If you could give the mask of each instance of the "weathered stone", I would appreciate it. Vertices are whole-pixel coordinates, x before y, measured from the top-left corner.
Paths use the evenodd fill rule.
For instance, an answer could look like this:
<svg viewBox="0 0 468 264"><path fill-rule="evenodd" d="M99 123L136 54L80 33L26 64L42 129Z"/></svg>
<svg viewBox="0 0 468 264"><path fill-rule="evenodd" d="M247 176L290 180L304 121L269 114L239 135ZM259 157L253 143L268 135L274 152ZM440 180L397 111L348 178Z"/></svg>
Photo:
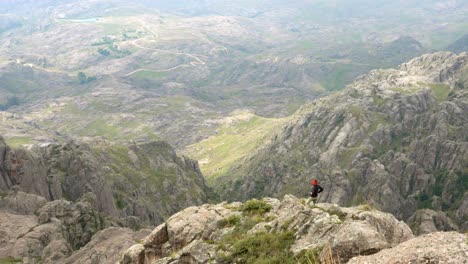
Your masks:
<svg viewBox="0 0 468 264"><path fill-rule="evenodd" d="M135 244L126 251L120 263L125 264L145 264L145 252L144 254L145 247L141 244Z"/></svg>
<svg viewBox="0 0 468 264"><path fill-rule="evenodd" d="M350 264L360 264L364 263L369 264L375 264L386 263L390 264L411 263L453 263L451 264L465 263L468 258L468 245L465 241L468 239L467 235L462 234L455 232L437 232L417 237L402 243L393 248L385 249L373 255L356 257L347 262Z"/></svg>
<svg viewBox="0 0 468 264"><path fill-rule="evenodd" d="M146 229L136 232L135 232L127 228L122 228L112 227L107 229L100 231L94 235L91 241L68 258L65 263L70 264L92 264L96 263L105 264L114 264L122 259L123 252L135 243L135 241L139 241L149 234L150 230Z"/></svg>
<svg viewBox="0 0 468 264"><path fill-rule="evenodd" d="M43 206L47 201L45 198L37 195L25 193L21 191L12 191L5 197L0 199L0 209L4 211L12 212L12 213L28 215L29 214L35 214L36 210Z"/></svg>
<svg viewBox="0 0 468 264"><path fill-rule="evenodd" d="M437 212L429 209L417 210L412 217L408 219L408 224L412 227L414 232L418 235L430 233L440 231L458 231L457 225L441 211Z"/></svg>

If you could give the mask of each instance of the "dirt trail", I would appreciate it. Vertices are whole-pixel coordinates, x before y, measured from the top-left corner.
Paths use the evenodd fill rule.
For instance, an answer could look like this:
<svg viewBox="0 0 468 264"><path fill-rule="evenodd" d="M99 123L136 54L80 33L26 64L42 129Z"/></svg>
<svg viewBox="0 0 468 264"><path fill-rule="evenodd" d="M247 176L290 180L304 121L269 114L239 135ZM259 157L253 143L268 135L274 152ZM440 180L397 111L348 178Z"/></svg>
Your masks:
<svg viewBox="0 0 468 264"><path fill-rule="evenodd" d="M168 69L160 70L153 70L141 68L131 72L123 76L126 77L132 75L138 72L144 71L157 72L167 72L182 68L193 66L195 67L201 65L206 65L206 64L203 60L198 57L203 55L197 55L188 53L171 51L159 49L145 47L139 44L138 45L138 41L142 39L132 40L131 45L141 49L154 51L167 54L171 54L180 56L180 55L189 57L193 59L194 59L194 61L176 66ZM159 38L159 34L150 29L144 21L140 21L145 29L150 32L151 32L153 36L152 37L153 40L157 40Z"/></svg>

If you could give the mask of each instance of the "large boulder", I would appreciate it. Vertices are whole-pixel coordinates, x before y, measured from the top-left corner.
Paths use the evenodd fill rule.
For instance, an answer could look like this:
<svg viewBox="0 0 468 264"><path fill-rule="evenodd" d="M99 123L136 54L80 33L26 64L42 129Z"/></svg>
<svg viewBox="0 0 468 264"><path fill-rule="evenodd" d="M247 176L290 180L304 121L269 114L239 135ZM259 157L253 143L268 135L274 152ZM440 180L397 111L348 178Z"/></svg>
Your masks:
<svg viewBox="0 0 468 264"><path fill-rule="evenodd" d="M415 213L409 220L408 218L408 223L412 228L415 234L419 235L431 233L439 231L458 231L458 228L454 221L449 218L444 212L427 209L423 209L415 212Z"/></svg>
<svg viewBox="0 0 468 264"><path fill-rule="evenodd" d="M3 198L0 198L0 210L9 212L17 214L30 215L35 214L36 211L45 204L46 204L47 200L43 197L37 195L26 193L19 191L11 190L7 196Z"/></svg>
<svg viewBox="0 0 468 264"><path fill-rule="evenodd" d="M451 263L455 264L462 263L467 263L468 255L468 237L466 234L462 234L455 232L437 232L417 237L402 243L393 248L385 249L373 255L367 256L360 256L352 259L347 263L352 264L360 264L364 263L369 264L376 264L385 263L389 264L406 263Z"/></svg>
<svg viewBox="0 0 468 264"><path fill-rule="evenodd" d="M127 249L135 243L135 241L140 241L150 233L151 229L143 229L136 232L127 228L112 227L98 232L88 244L71 255L64 263L71 264L92 264L96 263L105 264L114 264L120 260L122 252Z"/></svg>

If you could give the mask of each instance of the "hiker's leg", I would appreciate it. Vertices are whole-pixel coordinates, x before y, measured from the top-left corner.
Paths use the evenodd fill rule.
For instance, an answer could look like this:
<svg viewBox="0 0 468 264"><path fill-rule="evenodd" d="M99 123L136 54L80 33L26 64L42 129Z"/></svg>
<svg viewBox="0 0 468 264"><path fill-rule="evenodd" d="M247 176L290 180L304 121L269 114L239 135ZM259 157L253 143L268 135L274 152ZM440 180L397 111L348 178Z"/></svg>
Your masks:
<svg viewBox="0 0 468 264"><path fill-rule="evenodd" d="M317 204L316 203L317 197L313 197L311 198L312 204L313 205Z"/></svg>

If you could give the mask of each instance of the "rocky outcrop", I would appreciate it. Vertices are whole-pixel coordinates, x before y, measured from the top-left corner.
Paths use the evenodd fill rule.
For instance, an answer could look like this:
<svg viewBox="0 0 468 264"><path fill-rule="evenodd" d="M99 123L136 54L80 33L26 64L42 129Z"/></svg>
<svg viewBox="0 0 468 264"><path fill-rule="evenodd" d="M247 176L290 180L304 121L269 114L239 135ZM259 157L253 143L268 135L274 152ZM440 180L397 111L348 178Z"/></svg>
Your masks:
<svg viewBox="0 0 468 264"><path fill-rule="evenodd" d="M0 231L1 236L0 249L0 258L11 257L15 259L20 259L25 263L37 263L41 260L45 263L57 263L62 259L66 258L74 251L87 244L96 232L110 226L111 222L104 217L93 205L87 202L80 202L74 203L63 200L57 200L46 203L44 198L33 194L27 194L16 190L10 192L7 197L0 199Z"/></svg>
<svg viewBox="0 0 468 264"><path fill-rule="evenodd" d="M438 232L425 235L406 241L395 247L390 249L385 249L371 256L360 256L352 259L347 263L351 264L366 263L371 264L386 263L390 264L403 263L465 263L468 258L468 244L467 242L468 236L466 235L455 232Z"/></svg>
<svg viewBox="0 0 468 264"><path fill-rule="evenodd" d="M134 231L128 228L108 227L116 224L97 210L93 204L86 201L82 201L75 203L63 200L57 200L46 203L45 198L35 195L22 192L18 190L13 190L5 197L0 200L0 259L9 258L21 260L25 263L42 263L46 264L63 263L71 264L94 263L103 263L114 264L119 260L121 252L150 234L151 229L142 229L138 231Z"/></svg>
<svg viewBox="0 0 468 264"><path fill-rule="evenodd" d="M414 215L408 219L408 223L412 228L415 234L419 235L431 233L439 231L458 231L457 225L444 213L440 211L437 212L433 210L426 209L416 211Z"/></svg>
<svg viewBox="0 0 468 264"><path fill-rule="evenodd" d="M273 237L272 241L283 241L275 236L288 236L290 240L282 259L283 263L295 262L295 258L313 252L319 257L325 257L324 253L320 255L324 248L328 247L332 250L334 259L339 259L343 262L355 256L371 254L396 245L413 237L411 230L406 224L395 219L392 215L380 212L368 207L342 208L333 204L321 204L311 207L304 205L304 200L291 196L285 196L283 200L267 198L262 201L254 200L242 204L238 203L226 203L187 208L171 217L163 224L154 229L152 233L140 243L134 245L127 250L120 262L124 264L163 263L216 263L220 261L227 263L236 263L247 251L258 256L262 254L268 254L274 252L253 252L246 241L258 239ZM246 248L236 252L239 245Z"/></svg>
<svg viewBox="0 0 468 264"><path fill-rule="evenodd" d="M136 242L140 241L150 233L151 229L143 229L139 231L135 231L125 228L112 227L98 232L88 244L79 250L77 251L63 262L69 264L92 264L96 263L105 264L115 264L121 257L122 252L130 247Z"/></svg>
<svg viewBox="0 0 468 264"><path fill-rule="evenodd" d="M325 97L303 107L285 127L272 138L271 142L241 161L222 177L217 178L214 187L226 200L244 200L256 197L271 196L280 197L285 194L306 195L310 187L307 183L316 177L325 189L320 201L348 205L369 203L395 215L399 219L408 220L416 210L426 208L446 212L459 226L466 226L468 153L467 133L468 129L468 53L457 54L441 52L421 56L401 65L398 69L376 70L358 78L342 92Z"/></svg>
<svg viewBox="0 0 468 264"><path fill-rule="evenodd" d="M6 192L14 186L19 186L24 192L38 195L44 197L48 201L63 199L77 202L84 199L95 205L102 212L109 216L121 219L121 223L134 227L144 224L160 224L164 218L188 206L200 204L209 200L210 192L200 171L197 162L184 157L177 156L174 150L166 142L156 142L139 145L123 146L111 144L102 141L89 144L70 141L65 144L51 144L35 145L28 148L12 149L5 144L4 140L0 136L0 191ZM7 207L18 206L23 206L20 201L3 201L11 204ZM44 199L40 198L36 203L45 203Z"/></svg>

